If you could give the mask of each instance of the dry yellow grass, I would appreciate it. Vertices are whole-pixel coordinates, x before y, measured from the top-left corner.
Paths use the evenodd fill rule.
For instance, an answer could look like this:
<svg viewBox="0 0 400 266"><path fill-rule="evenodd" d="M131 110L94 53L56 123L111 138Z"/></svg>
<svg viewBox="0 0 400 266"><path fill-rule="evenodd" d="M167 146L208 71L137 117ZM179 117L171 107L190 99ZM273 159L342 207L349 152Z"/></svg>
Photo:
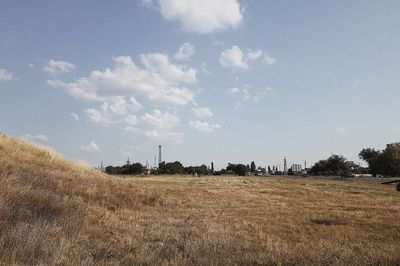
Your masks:
<svg viewBox="0 0 400 266"><path fill-rule="evenodd" d="M55 154L0 134L0 264L125 264L130 265L179 264L225 265L240 264L345 264L351 265L378 264L400 264L400 194L391 186L385 186L371 182L295 178L259 177L210 177L158 176L127 178L111 177L65 160Z"/></svg>

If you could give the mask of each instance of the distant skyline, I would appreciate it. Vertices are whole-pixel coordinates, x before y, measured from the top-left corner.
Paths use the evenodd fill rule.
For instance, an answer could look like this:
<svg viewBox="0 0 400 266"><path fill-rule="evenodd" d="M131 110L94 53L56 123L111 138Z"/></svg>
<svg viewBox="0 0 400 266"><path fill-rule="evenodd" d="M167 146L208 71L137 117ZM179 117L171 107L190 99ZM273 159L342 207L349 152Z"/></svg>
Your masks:
<svg viewBox="0 0 400 266"><path fill-rule="evenodd" d="M378 1L321 1L163 0L79 1L71 0L45 1L2 0L0 4L0 132L52 147L67 158L97 165L123 164L128 159L153 165L160 144L163 148L163 161L180 161L185 165L215 164L215 169L225 168L228 163L249 163L254 160L257 166L283 165L283 156L287 158L289 167L294 163L308 166L335 153L359 163L358 154L362 148L384 149L387 143L400 141L400 2L395 0Z"/></svg>

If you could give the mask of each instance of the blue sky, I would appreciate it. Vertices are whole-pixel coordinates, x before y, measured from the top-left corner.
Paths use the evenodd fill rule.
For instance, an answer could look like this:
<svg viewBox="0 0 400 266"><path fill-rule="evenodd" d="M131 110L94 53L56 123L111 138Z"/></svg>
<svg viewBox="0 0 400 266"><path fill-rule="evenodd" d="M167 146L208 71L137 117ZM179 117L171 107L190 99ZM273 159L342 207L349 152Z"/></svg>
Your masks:
<svg viewBox="0 0 400 266"><path fill-rule="evenodd" d="M358 153L364 147L384 148L385 144L400 140L400 93L400 1L294 1L194 0L49 1L2 0L0 6L0 131L52 147L68 158L85 161L91 164L122 164L128 156L134 161L153 163L158 145L162 145L165 161L179 160L186 165L209 164L213 161L218 169L229 163L250 163L253 159L258 166L283 164L283 157L287 156L289 164L307 161L309 165L333 153L342 154L347 158L359 162Z"/></svg>

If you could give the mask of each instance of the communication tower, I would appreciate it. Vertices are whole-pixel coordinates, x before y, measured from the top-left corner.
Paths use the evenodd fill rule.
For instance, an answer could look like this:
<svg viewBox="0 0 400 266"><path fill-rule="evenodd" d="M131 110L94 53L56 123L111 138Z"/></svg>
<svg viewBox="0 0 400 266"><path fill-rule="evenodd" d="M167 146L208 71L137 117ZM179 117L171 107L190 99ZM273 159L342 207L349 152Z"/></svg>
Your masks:
<svg viewBox="0 0 400 266"><path fill-rule="evenodd" d="M159 167L162 161L162 156L161 147L163 146L160 145L158 146L159 150L159 158L158 163Z"/></svg>

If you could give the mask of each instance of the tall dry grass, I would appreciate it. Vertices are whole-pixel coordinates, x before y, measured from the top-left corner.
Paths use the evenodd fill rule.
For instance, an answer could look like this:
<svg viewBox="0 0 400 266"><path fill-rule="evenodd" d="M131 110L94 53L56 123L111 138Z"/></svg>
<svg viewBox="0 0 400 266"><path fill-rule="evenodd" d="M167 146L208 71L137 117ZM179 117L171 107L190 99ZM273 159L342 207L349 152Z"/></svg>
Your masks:
<svg viewBox="0 0 400 266"><path fill-rule="evenodd" d="M370 182L292 178L220 177L200 177L171 176L127 178L111 177L68 161L51 152L0 134L0 264L110 264L177 265L200 264L204 265L261 264L346 264L351 265L380 264L400 264L400 194L392 187Z"/></svg>

